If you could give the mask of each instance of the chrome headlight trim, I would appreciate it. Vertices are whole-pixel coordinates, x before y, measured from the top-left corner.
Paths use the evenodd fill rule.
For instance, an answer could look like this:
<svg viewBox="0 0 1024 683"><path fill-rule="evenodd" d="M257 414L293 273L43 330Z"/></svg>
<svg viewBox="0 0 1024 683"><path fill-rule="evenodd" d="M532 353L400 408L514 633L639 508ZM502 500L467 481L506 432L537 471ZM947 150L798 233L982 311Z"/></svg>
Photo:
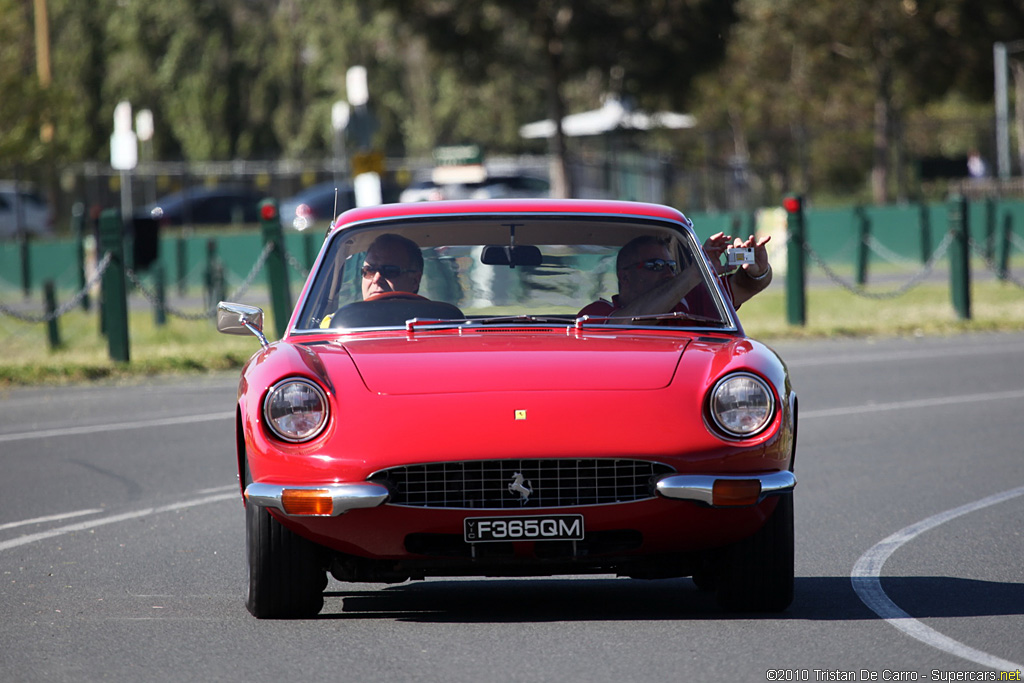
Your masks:
<svg viewBox="0 0 1024 683"><path fill-rule="evenodd" d="M273 385L268 391L263 403L263 418L268 428L277 438L290 443L301 443L309 441L320 435L327 425L330 414L330 409L326 394L320 386L309 380L294 377L285 379Z"/></svg>
<svg viewBox="0 0 1024 683"><path fill-rule="evenodd" d="M718 379L708 395L707 411L713 425L721 434L733 439L744 439L753 437L765 430L772 422L775 415L776 405L775 395L771 387L764 379L750 372L735 372ZM758 392L763 394L762 407L743 405L728 408L725 404L725 395L732 391ZM736 382L741 382L746 385L745 389L732 386ZM740 425L741 421L747 424ZM726 414L731 412L739 414Z"/></svg>

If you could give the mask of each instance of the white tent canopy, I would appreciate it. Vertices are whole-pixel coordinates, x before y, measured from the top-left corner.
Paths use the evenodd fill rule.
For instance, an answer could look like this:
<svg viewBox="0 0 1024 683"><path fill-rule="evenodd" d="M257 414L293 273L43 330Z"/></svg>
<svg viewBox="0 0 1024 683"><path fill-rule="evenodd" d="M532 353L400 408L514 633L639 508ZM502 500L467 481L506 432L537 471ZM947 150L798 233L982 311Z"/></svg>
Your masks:
<svg viewBox="0 0 1024 683"><path fill-rule="evenodd" d="M648 130L656 128L680 129L693 128L696 124L696 119L692 115L669 112L663 112L652 114L627 109L615 95L606 95L600 109L566 116L561 120L564 134L572 137L600 135L616 130ZM549 119L526 124L520 127L520 135L524 138L548 138L555 134L555 122Z"/></svg>

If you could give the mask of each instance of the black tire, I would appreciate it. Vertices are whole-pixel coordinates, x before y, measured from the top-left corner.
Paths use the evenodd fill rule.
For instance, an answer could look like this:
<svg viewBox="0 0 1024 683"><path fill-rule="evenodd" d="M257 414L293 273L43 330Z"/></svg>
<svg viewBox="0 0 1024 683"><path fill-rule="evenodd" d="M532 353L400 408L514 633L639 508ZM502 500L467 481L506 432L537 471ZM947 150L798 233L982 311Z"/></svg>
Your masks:
<svg viewBox="0 0 1024 683"><path fill-rule="evenodd" d="M793 597L794 571L794 545L793 500L792 493L781 496L773 513L760 530L752 536L726 549L715 583L718 604L726 610L744 612L775 612L784 610L791 604Z"/></svg>
<svg viewBox="0 0 1024 683"><path fill-rule="evenodd" d="M321 551L317 545L292 532L274 519L266 509L251 503L246 503L246 539L248 562L248 589L246 604L248 611L257 618L305 618L317 615L323 607L323 591L327 584L326 572L321 563ZM251 481L246 467L246 481Z"/></svg>

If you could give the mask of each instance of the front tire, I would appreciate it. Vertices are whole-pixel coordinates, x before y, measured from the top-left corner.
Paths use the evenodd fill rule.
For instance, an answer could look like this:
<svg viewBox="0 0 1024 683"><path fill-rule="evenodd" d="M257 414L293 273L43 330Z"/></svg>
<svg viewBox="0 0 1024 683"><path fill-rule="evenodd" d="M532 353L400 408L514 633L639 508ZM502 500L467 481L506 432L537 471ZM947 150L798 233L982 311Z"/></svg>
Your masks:
<svg viewBox="0 0 1024 683"><path fill-rule="evenodd" d="M752 536L726 549L722 566L716 577L717 600L720 606L728 611L747 612L775 612L785 610L793 600L794 560L793 494L780 496L773 513L760 530Z"/></svg>
<svg viewBox="0 0 1024 683"><path fill-rule="evenodd" d="M289 530L272 517L265 508L246 502L248 573L248 590L246 606L250 613L257 618L302 618L316 616L323 607L323 591L328 580L320 561L320 553L316 545Z"/></svg>

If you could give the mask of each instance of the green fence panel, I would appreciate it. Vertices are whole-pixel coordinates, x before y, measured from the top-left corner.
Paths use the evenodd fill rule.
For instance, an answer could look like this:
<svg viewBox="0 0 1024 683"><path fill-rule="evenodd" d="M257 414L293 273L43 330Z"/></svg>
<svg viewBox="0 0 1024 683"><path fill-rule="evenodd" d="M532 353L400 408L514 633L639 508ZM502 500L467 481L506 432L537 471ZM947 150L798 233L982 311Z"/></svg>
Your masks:
<svg viewBox="0 0 1024 683"><path fill-rule="evenodd" d="M887 256L917 263L920 259L922 247L921 218L921 206L914 203L900 206L869 207L865 209L871 224L871 235L877 242L877 248L884 251L882 256L872 251L872 261Z"/></svg>
<svg viewBox="0 0 1024 683"><path fill-rule="evenodd" d="M877 248L889 257L919 262L925 245L934 252L948 231L948 203L935 202L922 206L915 204L865 208ZM217 254L225 266L229 295L248 276L263 250L262 238L256 228L224 233L206 232L185 236L186 284L188 288L203 288L207 265L207 241L215 239ZM816 254L831 264L849 266L855 265L858 222L855 207L805 210L807 241ZM43 281L54 280L59 291L77 290L79 286L77 271L77 246L74 238L34 240L30 246L31 289L41 296ZM288 278L297 293L305 281L311 257L316 258L324 239L324 231L309 235L290 230L285 233L285 247L289 255ZM745 237L753 231L753 213L748 212L688 213L701 240L719 232ZM1024 258L1024 200L1002 200L995 204L995 230L997 235L1007 215L1011 220L1010 260ZM16 241L2 241L0 245L0 289L7 298L20 295L10 293L21 288L21 251ZM177 245L179 234L165 230L161 235L158 263L163 267L169 292L177 291ZM967 205L970 234L976 249L983 249L987 238L988 222L986 202L976 201ZM927 216L930 227L929 244L923 245L920 224L922 213ZM871 264L882 262L879 254L873 251L870 256ZM265 288L265 278L257 278L254 287Z"/></svg>

